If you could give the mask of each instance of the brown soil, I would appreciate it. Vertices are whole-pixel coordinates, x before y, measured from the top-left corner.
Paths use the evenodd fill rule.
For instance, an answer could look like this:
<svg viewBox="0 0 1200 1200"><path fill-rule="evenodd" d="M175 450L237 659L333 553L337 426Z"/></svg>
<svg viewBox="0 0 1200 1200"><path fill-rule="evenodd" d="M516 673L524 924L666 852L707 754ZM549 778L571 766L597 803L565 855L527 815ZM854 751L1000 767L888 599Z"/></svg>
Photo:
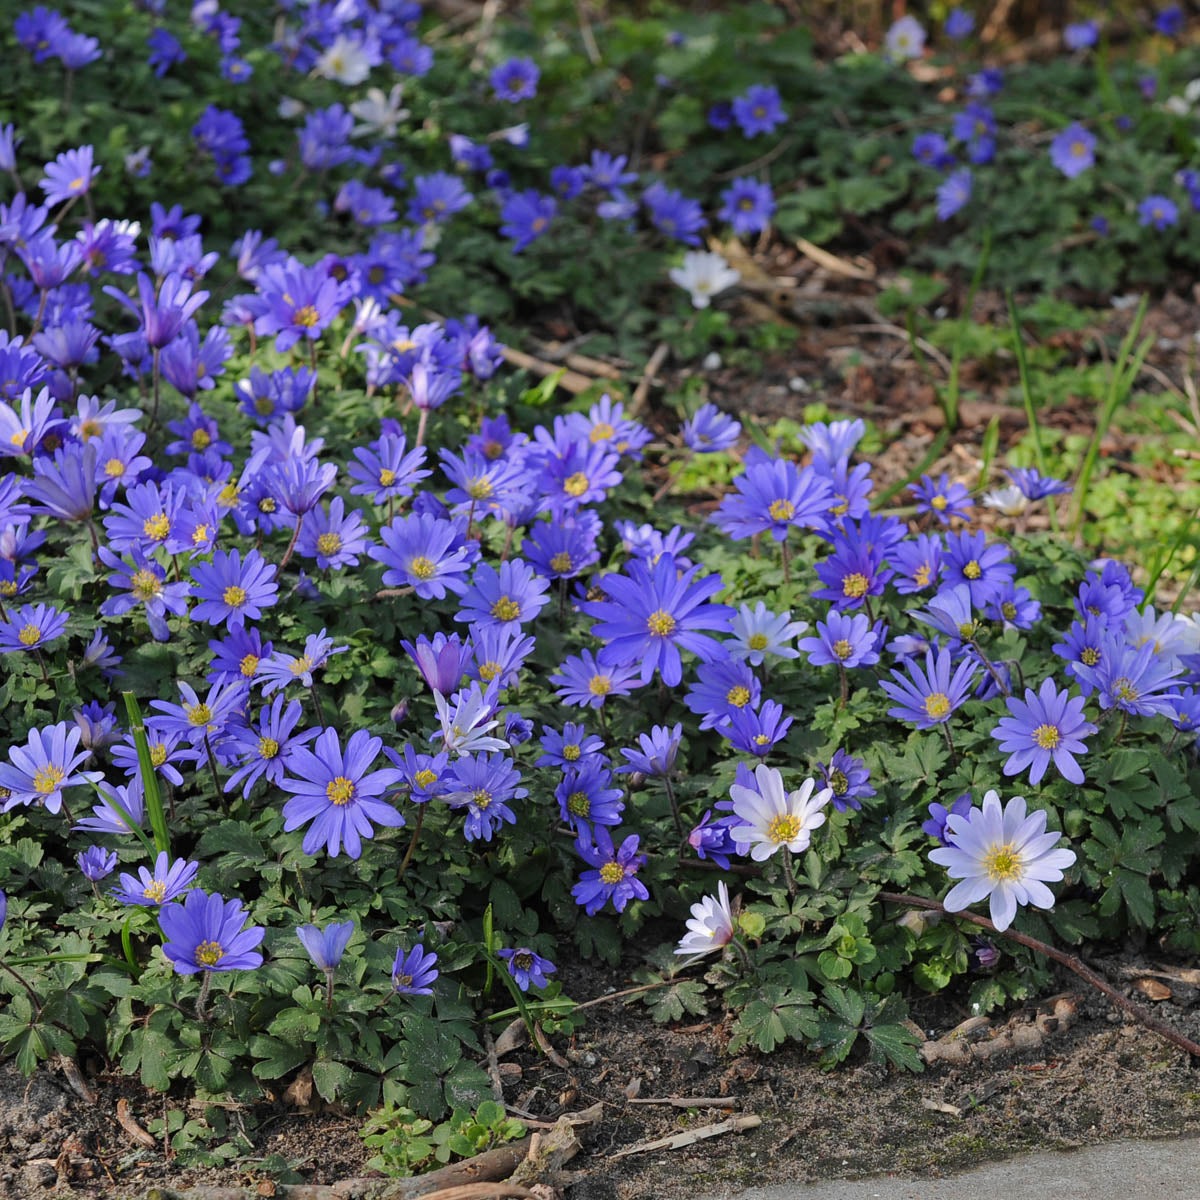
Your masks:
<svg viewBox="0 0 1200 1200"><path fill-rule="evenodd" d="M832 1073L821 1073L811 1055L790 1047L769 1056L727 1057L720 1013L677 1027L656 1027L642 1004L616 1001L589 1009L588 1025L571 1040L556 1038L566 1069L526 1047L507 1059L505 1101L547 1120L603 1102L603 1120L581 1132L585 1152L573 1161L568 1200L675 1200L767 1183L907 1172L938 1175L1026 1150L1075 1146L1126 1137L1152 1137L1200 1130L1200 1078L1183 1054L1114 1010L1099 995L1079 995L1079 1019L1069 1031L1052 1035L1040 1049L959 1068L934 1067L917 1076L854 1060ZM255 1184L265 1178L261 1162L278 1154L309 1182L330 1182L364 1173L365 1156L354 1117L338 1112L298 1112L279 1102L228 1109L232 1128L245 1127L255 1153L221 1170L181 1169L160 1151L139 1148L115 1118L118 1099L142 1127L171 1107L201 1118L204 1105L145 1093L136 1083L84 1060L99 1100L88 1105L70 1089L61 1073L44 1068L28 1084L8 1065L0 1068L0 1197L48 1197L55 1183L89 1195L136 1196L152 1185ZM688 1109L629 1103L628 1097L725 1096L731 1109L762 1117L763 1125L750 1133L724 1135L679 1150L611 1157L619 1148L722 1120L729 1111L715 1107ZM1153 1005L1157 1015L1193 1038L1200 1036L1200 988L1169 979L1170 997ZM970 1014L945 996L915 1000L912 1014L927 1036L941 1036ZM564 970L567 993L579 998L623 987L622 978L584 966ZM1114 960L1103 964L1110 978L1130 985L1146 964ZM937 1111L930 1104L951 1105L963 1115Z"/></svg>

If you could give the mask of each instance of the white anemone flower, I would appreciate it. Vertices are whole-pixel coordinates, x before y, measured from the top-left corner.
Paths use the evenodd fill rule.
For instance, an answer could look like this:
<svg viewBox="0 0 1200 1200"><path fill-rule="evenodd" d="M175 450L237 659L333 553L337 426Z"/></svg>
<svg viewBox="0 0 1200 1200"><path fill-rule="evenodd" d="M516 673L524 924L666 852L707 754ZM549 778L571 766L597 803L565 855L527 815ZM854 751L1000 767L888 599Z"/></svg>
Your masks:
<svg viewBox="0 0 1200 1200"><path fill-rule="evenodd" d="M816 781L809 777L796 792L785 793L781 773L775 768L759 765L755 770L756 790L735 783L730 790L734 814L745 823L732 828L731 835L736 842L749 844L751 859L763 862L783 847L793 853L803 852L810 844L812 831L821 826L827 818L821 810L833 797L829 787L816 792Z"/></svg>
<svg viewBox="0 0 1200 1200"><path fill-rule="evenodd" d="M753 611L747 603L741 606L731 625L733 636L724 643L733 657L745 660L754 666L759 666L767 655L791 659L799 656L799 652L788 644L810 627L807 621L790 622L790 610L779 614L771 612L762 601L758 601Z"/></svg>
<svg viewBox="0 0 1200 1200"><path fill-rule="evenodd" d="M682 266L669 269L669 276L672 281L689 292L693 306L697 308L708 308L713 296L740 281L740 272L730 266L719 253L702 251L689 251L684 254Z"/></svg>
<svg viewBox="0 0 1200 1200"><path fill-rule="evenodd" d="M372 63L361 42L355 39L339 34L319 57L313 69L313 74L350 86L356 85L364 81L370 73Z"/></svg>
<svg viewBox="0 0 1200 1200"><path fill-rule="evenodd" d="M1182 94L1173 96L1167 99L1164 104L1164 108L1175 115L1186 116L1190 114L1200 100L1200 79L1193 79L1186 86Z"/></svg>
<svg viewBox="0 0 1200 1200"><path fill-rule="evenodd" d="M982 809L971 808L965 815L951 814L946 820L946 835L954 844L932 850L929 859L946 867L949 877L960 880L942 901L944 909L955 913L990 896L990 916L998 931L1004 931L1011 925L1019 905L1029 904L1042 909L1052 909L1056 898L1045 884L1062 880L1064 871L1076 861L1076 854L1068 848L1055 848L1063 835L1059 832L1045 832L1047 815L1044 809L1028 814L1024 797L1013 797L1002 810L998 794L993 790L985 795Z"/></svg>
<svg viewBox="0 0 1200 1200"><path fill-rule="evenodd" d="M1154 655L1163 660L1172 660L1183 654L1193 652L1192 641L1194 636L1192 622L1178 619L1176 615L1168 611L1159 615L1153 605L1147 605L1144 611L1132 610L1125 618L1125 636L1129 646L1140 647L1149 642L1153 643Z"/></svg>
<svg viewBox="0 0 1200 1200"><path fill-rule="evenodd" d="M401 107L402 84L395 84L386 95L380 88L369 88L365 98L349 105L349 112L361 122L354 127L353 134L357 136L368 134L385 138L394 137L400 122L409 116L409 110Z"/></svg>
<svg viewBox="0 0 1200 1200"><path fill-rule="evenodd" d="M674 953L678 955L702 956L724 947L732 940L734 932L732 913L726 884L722 880L718 885L718 896L705 896L691 907L691 918L686 922L687 932L680 941Z"/></svg>
<svg viewBox="0 0 1200 1200"><path fill-rule="evenodd" d="M906 14L895 21L885 35L885 49L887 57L895 61L919 58L923 55L927 34L916 18Z"/></svg>
<svg viewBox="0 0 1200 1200"><path fill-rule="evenodd" d="M996 510L1006 516L1014 517L1022 515L1028 509L1029 501L1020 488L1015 485L1011 485L988 492L982 498L983 505Z"/></svg>
<svg viewBox="0 0 1200 1200"><path fill-rule="evenodd" d="M488 732L500 724L499 718L495 717L495 689L489 688L486 692L476 680L469 688L454 694L449 702L439 692L434 692L441 732L432 736L431 742L441 742L446 750L461 756L483 751L500 751L509 749L509 743L500 737L488 736Z"/></svg>

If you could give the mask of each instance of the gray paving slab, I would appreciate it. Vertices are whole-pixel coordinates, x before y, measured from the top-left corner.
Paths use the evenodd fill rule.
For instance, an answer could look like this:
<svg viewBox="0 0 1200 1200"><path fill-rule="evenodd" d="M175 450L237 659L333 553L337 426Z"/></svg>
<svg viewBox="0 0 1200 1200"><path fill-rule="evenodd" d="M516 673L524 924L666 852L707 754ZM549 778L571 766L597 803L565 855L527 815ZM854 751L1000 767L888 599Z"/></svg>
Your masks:
<svg viewBox="0 0 1200 1200"><path fill-rule="evenodd" d="M879 1177L861 1180L771 1186L743 1191L731 1190L703 1195L696 1200L1027 1200L1200 1200L1200 1138L1152 1141L1124 1141L1066 1151L1046 1152L1020 1157L943 1178Z"/></svg>

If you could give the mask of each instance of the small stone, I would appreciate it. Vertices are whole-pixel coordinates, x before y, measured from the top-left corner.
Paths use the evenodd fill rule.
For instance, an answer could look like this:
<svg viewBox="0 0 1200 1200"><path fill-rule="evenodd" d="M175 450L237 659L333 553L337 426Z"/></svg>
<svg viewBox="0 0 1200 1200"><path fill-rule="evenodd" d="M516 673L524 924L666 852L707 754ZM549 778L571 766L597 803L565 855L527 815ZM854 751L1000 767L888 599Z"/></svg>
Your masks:
<svg viewBox="0 0 1200 1200"><path fill-rule="evenodd" d="M22 1173L22 1178L27 1188L38 1188L51 1186L57 1182L57 1173L52 1165L43 1162L41 1163L29 1163L24 1166Z"/></svg>
<svg viewBox="0 0 1200 1200"><path fill-rule="evenodd" d="M714 371L719 369L722 365L722 359L720 354L715 351L711 351L704 357L702 364L705 371Z"/></svg>
<svg viewBox="0 0 1200 1200"><path fill-rule="evenodd" d="M803 378L799 376L794 376L789 378L787 386L790 391L794 393L806 393L811 391L811 385Z"/></svg>

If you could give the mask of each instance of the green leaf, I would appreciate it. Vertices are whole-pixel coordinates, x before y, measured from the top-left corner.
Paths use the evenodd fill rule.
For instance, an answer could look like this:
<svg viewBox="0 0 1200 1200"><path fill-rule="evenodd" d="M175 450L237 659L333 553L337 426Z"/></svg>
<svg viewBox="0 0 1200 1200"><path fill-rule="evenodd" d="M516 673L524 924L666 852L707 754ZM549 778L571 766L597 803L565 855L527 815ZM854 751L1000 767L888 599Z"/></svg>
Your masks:
<svg viewBox="0 0 1200 1200"><path fill-rule="evenodd" d="M747 1004L735 1023L729 1047L731 1053L737 1053L748 1045L755 1045L762 1053L769 1053L788 1039L802 1042L813 1037L818 1029L816 1011L812 1005L813 993L805 991L792 991L781 986L769 985L760 989L756 998Z"/></svg>
<svg viewBox="0 0 1200 1200"><path fill-rule="evenodd" d="M896 1023L871 1025L864 1031L871 1046L871 1057L873 1061L880 1062L886 1060L903 1069L919 1073L925 1069L919 1054L919 1049L922 1039L904 1025Z"/></svg>
<svg viewBox="0 0 1200 1200"><path fill-rule="evenodd" d="M310 1057L311 1052L308 1047L291 1045L279 1039L265 1035L255 1035L249 1043L250 1053L260 1060L252 1068L254 1076L264 1079L277 1079L298 1067Z"/></svg>
<svg viewBox="0 0 1200 1200"><path fill-rule="evenodd" d="M664 1024L680 1020L687 1013L693 1015L703 1015L706 1010L706 985L699 980L679 979L669 986L643 993L642 1000L649 1007L655 1023Z"/></svg>
<svg viewBox="0 0 1200 1200"><path fill-rule="evenodd" d="M342 1090L349 1085L354 1075L352 1069L344 1063L333 1061L323 1060L312 1063L312 1073L314 1085L319 1094L328 1102L334 1101Z"/></svg>

